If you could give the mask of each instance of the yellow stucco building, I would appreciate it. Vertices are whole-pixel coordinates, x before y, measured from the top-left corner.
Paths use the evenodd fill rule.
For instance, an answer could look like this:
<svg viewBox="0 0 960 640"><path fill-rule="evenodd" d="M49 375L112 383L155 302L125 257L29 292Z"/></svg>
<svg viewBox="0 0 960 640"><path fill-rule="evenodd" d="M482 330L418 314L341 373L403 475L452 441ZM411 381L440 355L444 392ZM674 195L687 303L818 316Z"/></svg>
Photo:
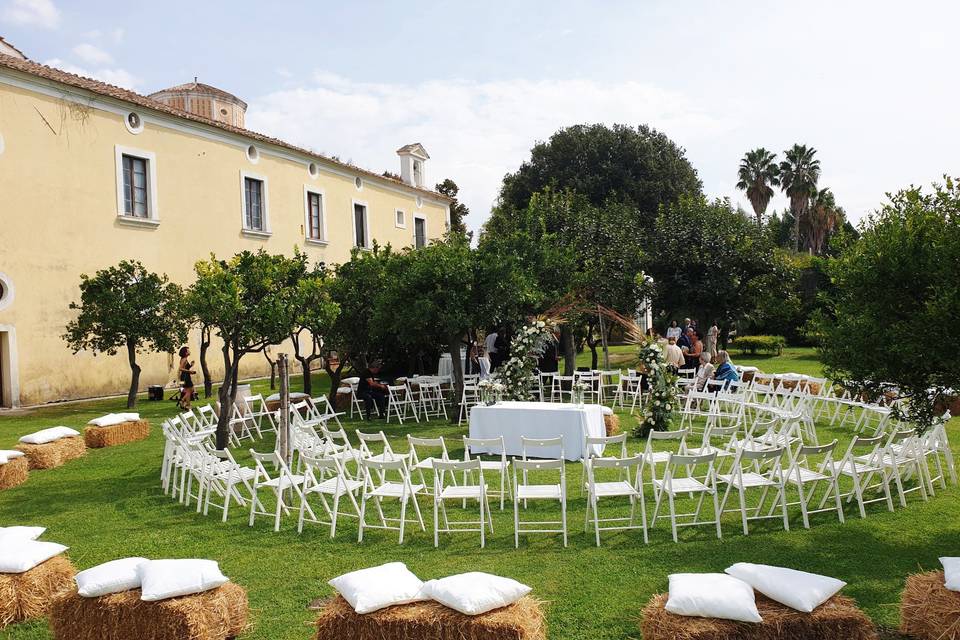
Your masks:
<svg viewBox="0 0 960 640"><path fill-rule="evenodd" d="M223 258L245 249L291 254L296 246L313 260L334 264L348 260L353 246L370 247L374 241L396 247L424 244L444 234L449 223L449 199L424 187L427 153L419 143L401 147L399 178L379 175L241 128L246 105L230 94L196 82L159 92L149 97L0 53L0 406L16 406L124 392L130 379L124 354L113 357L71 352L60 337L72 313L68 303L79 298L79 278L125 259L134 259L184 285L192 282L194 261L213 253ZM173 355L141 355L141 385L166 384L175 378ZM264 373L265 359L252 355L244 359L243 376ZM210 357L210 364L216 377L220 358Z"/></svg>

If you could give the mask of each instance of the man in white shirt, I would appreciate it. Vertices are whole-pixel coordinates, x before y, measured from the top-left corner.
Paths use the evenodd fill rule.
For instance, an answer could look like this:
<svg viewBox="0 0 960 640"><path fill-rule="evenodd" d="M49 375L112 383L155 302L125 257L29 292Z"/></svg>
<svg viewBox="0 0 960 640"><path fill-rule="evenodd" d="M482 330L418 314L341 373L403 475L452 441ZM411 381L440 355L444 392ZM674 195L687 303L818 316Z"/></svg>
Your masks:
<svg viewBox="0 0 960 640"><path fill-rule="evenodd" d="M494 330L487 334L484 340L484 348L489 358L492 370L500 363L497 354L496 342L498 337L498 332Z"/></svg>

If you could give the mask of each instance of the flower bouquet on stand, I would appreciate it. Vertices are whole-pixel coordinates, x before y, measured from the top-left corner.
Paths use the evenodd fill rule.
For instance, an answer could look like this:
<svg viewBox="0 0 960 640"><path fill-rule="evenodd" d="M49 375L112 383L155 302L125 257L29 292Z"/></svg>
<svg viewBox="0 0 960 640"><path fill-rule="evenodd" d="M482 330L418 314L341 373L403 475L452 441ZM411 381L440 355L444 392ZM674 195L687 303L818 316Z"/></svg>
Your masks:
<svg viewBox="0 0 960 640"><path fill-rule="evenodd" d="M650 390L649 398L643 410L643 416L634 430L635 435L646 438L650 430L665 431L669 429L678 406L676 383L676 376L667 367L663 352L659 344L653 340L641 344L639 355L641 367L646 375Z"/></svg>

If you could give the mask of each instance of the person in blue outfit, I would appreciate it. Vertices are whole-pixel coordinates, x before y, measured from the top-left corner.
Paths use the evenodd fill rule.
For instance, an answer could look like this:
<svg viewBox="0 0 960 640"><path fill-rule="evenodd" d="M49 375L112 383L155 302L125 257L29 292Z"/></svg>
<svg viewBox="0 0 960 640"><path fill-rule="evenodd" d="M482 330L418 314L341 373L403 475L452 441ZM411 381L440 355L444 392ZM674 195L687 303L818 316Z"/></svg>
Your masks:
<svg viewBox="0 0 960 640"><path fill-rule="evenodd" d="M730 359L729 354L724 350L717 351L717 358L718 364L714 373L714 379L724 381L728 384L732 382L740 382L740 377Z"/></svg>

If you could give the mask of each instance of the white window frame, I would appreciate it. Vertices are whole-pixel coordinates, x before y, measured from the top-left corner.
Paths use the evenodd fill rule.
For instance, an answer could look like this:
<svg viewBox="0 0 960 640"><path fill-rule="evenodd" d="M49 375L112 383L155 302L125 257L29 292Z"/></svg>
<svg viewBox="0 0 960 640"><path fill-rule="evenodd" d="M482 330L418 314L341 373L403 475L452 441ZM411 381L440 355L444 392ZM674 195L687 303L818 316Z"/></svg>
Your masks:
<svg viewBox="0 0 960 640"><path fill-rule="evenodd" d="M395 228L407 229L406 218L406 214L405 210L397 208L395 211ZM402 222L399 220L402 215Z"/></svg>
<svg viewBox="0 0 960 640"><path fill-rule="evenodd" d="M305 241L309 244L324 246L328 244L327 222L326 209L326 198L324 189L309 185L304 185L304 233ZM310 237L310 203L309 198L310 194L317 194L320 198L320 216L321 238L314 238Z"/></svg>
<svg viewBox="0 0 960 640"><path fill-rule="evenodd" d="M416 243L416 220L423 220L424 236L424 248L429 244L428 221L426 216L415 214L413 217L414 222L413 225L413 240L412 244L414 248L417 248Z"/></svg>
<svg viewBox="0 0 960 640"><path fill-rule="evenodd" d="M373 242L370 232L370 210L368 202L354 199L351 199L351 204L350 213L352 234L351 246L356 246L356 225L355 210L357 205L363 206L365 210L364 222L364 226L366 246L357 247L364 250L371 250Z"/></svg>
<svg viewBox="0 0 960 640"><path fill-rule="evenodd" d="M157 227L160 223L158 200L157 162L155 152L118 145L115 145L115 162L117 209L117 222L134 226ZM148 217L140 218L127 214L125 210L125 200L123 178L123 155L128 155L145 160L147 165L147 195Z"/></svg>
<svg viewBox="0 0 960 640"><path fill-rule="evenodd" d="M268 178L264 175L241 170L239 173L239 185L241 205L241 233L246 236L260 239L269 238L272 234L269 211L269 191ZM246 226L247 215L247 209L245 193L245 180L248 178L261 181L263 186L262 203L263 230L251 229Z"/></svg>

